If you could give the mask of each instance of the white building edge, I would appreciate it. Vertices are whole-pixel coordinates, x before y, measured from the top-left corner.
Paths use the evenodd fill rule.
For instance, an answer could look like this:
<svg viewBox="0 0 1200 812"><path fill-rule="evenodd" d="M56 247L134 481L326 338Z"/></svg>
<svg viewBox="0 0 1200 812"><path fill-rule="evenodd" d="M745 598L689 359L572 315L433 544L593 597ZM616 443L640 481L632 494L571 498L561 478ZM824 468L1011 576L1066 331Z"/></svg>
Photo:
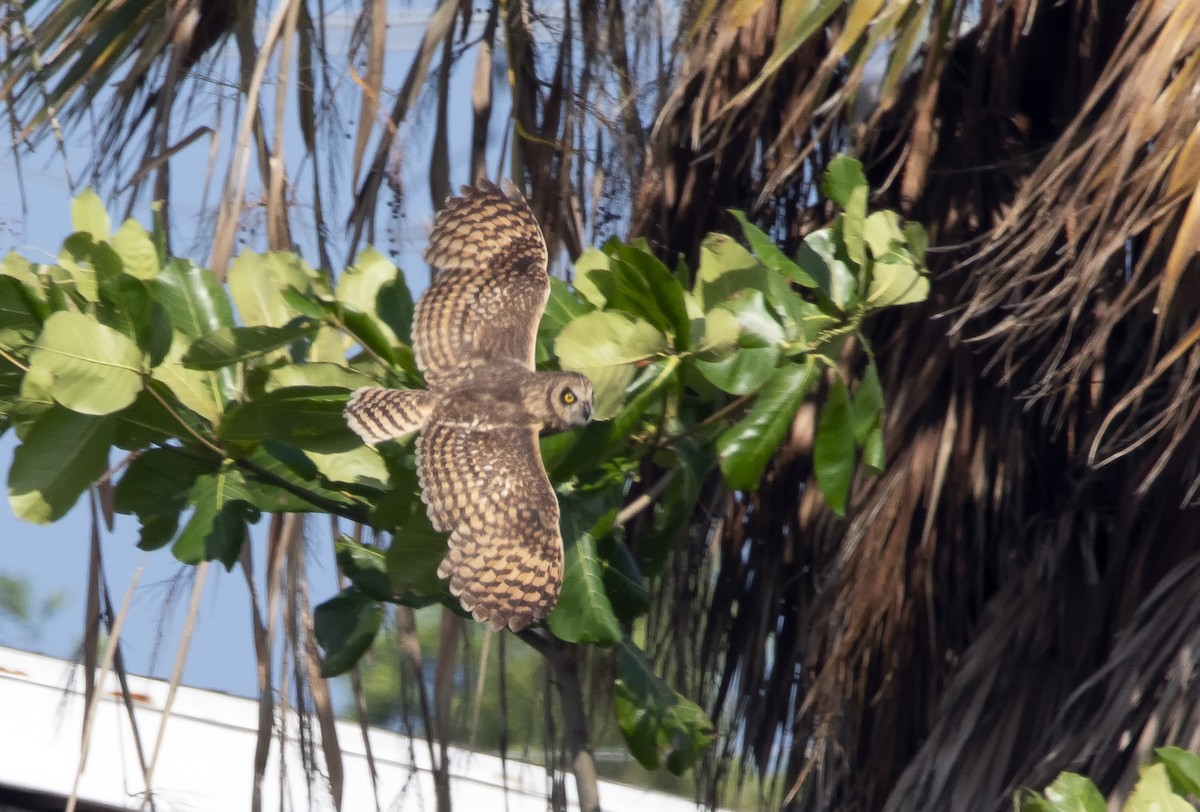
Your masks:
<svg viewBox="0 0 1200 812"><path fill-rule="evenodd" d="M59 808L74 786L79 763L85 710L83 668L67 661L0 646L0 811ZM217 692L180 686L177 692L152 778L154 808L160 812L249 809L250 805L259 703ZM337 738L343 754L344 779L343 810L437 810L426 741L372 727L369 735L378 777L378 806L373 789L360 727L354 722L337 721ZM79 810L141 809L146 783L137 756L128 715L113 674L103 684L78 792ZM452 809L470 812L547 810L548 778L543 766L508 760L503 771L498 757L450 748ZM323 778L308 786L296 737L297 721L293 713L288 719L289 741L282 759L276 734L262 785L263 810L331 810L335 807ZM658 812L689 812L697 806L685 798L603 780L598 788L603 809L615 812L649 809ZM149 760L160 727L169 688L167 681L129 676L141 742ZM578 810L573 777L567 776L568 809Z"/></svg>

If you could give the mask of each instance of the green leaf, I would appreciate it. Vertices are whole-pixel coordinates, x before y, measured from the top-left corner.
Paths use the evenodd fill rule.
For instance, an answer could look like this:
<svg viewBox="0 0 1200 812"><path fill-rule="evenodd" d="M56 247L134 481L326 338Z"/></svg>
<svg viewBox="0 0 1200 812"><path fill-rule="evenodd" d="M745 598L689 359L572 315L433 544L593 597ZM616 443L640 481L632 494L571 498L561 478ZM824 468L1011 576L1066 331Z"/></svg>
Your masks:
<svg viewBox="0 0 1200 812"><path fill-rule="evenodd" d="M815 362L809 361L802 365L788 363L779 367L763 388L751 409L744 418L721 435L717 443L721 469L731 488L742 490L752 490L756 488L767 463L775 452L790 427L795 414L818 376L818 369Z"/></svg>
<svg viewBox="0 0 1200 812"><path fill-rule="evenodd" d="M391 584L387 572L385 552L377 548L360 544L347 536L341 534L335 542L336 559L342 572L358 590L374 600L381 601L389 600L392 594Z"/></svg>
<svg viewBox="0 0 1200 812"><path fill-rule="evenodd" d="M149 235L139 223L131 218L125 221L111 239L112 247L121 259L125 273L145 282L157 277L160 267L158 253Z"/></svg>
<svg viewBox="0 0 1200 812"><path fill-rule="evenodd" d="M388 345L407 341L411 330L413 303L403 276L392 262L373 248L369 247L359 253L354 264L347 268L338 279L335 298L346 307L377 319L379 327L384 334Z"/></svg>
<svg viewBox="0 0 1200 812"><path fill-rule="evenodd" d="M693 292L706 312L723 302L747 290L763 290L766 285L767 270L750 252L731 237L721 234L711 234L706 237L701 246L699 263Z"/></svg>
<svg viewBox="0 0 1200 812"><path fill-rule="evenodd" d="M597 540L597 550L603 565L603 584L614 613L622 623L630 623L647 612L650 606L650 599L645 581L630 550L617 532L609 532Z"/></svg>
<svg viewBox="0 0 1200 812"><path fill-rule="evenodd" d="M880 426L881 418L884 405L883 393L875 360L870 359L855 393L851 410L851 416L855 442L860 446L864 444L869 434Z"/></svg>
<svg viewBox="0 0 1200 812"><path fill-rule="evenodd" d="M172 345L162 363L152 370L152 378L166 386L179 402L211 423L215 423L224 409L224 404L236 395L229 369L213 372L196 370L185 367L182 362L188 343L187 337L177 332L174 336Z"/></svg>
<svg viewBox="0 0 1200 812"><path fill-rule="evenodd" d="M376 385L374 379L356 370L337 363L321 362L311 363L289 364L270 370L265 387L268 392L287 387L302 386L337 387L352 391L360 387Z"/></svg>
<svg viewBox="0 0 1200 812"><path fill-rule="evenodd" d="M822 408L813 450L813 465L817 482L827 502L838 515L844 515L846 503L855 466L855 440L848 395L845 384L840 377L835 377Z"/></svg>
<svg viewBox="0 0 1200 812"><path fill-rule="evenodd" d="M279 251L262 254L244 250L230 265L228 273L228 287L244 326L284 326L296 315L283 297L283 292L291 287L301 291L309 288L310 280L304 261L293 253Z"/></svg>
<svg viewBox="0 0 1200 812"><path fill-rule="evenodd" d="M198 475L190 491L188 501L196 507L171 550L176 558L186 564L194 564L207 560L218 560L230 571L236 563L246 536L246 522L255 523L260 516L260 511L253 506L253 497L247 491L243 475L228 459L217 472Z"/></svg>
<svg viewBox="0 0 1200 812"><path fill-rule="evenodd" d="M174 538L182 512L186 509L190 493L200 475L214 472L216 464L173 448L153 448L140 453L126 469L114 491L114 508L117 513L137 515L141 527L138 548L145 550L159 549Z"/></svg>
<svg viewBox="0 0 1200 812"><path fill-rule="evenodd" d="M863 464L871 474L878 475L886 469L886 454L882 428L877 426L865 438L862 445Z"/></svg>
<svg viewBox="0 0 1200 812"><path fill-rule="evenodd" d="M618 724L635 758L647 769L657 769L664 766L675 775L680 775L695 764L716 738L712 722L700 707L672 689L654 673L644 652L626 637L618 648L616 690L614 703Z"/></svg>
<svg viewBox="0 0 1200 812"><path fill-rule="evenodd" d="M1180 793L1200 798L1200 756L1187 750L1172 746L1156 748L1155 753L1156 759L1165 765L1173 787Z"/></svg>
<svg viewBox="0 0 1200 812"><path fill-rule="evenodd" d="M71 217L73 229L77 232L84 232L90 235L94 241L105 241L109 239L111 227L109 217L103 203L97 194L92 189L86 189L71 202Z"/></svg>
<svg viewBox="0 0 1200 812"><path fill-rule="evenodd" d="M574 643L586 642L604 644L612 644L621 640L622 631L604 586L604 568L597 555L595 539L587 533L572 535L570 526L563 527L566 543L563 584L557 605L546 621L551 632L560 639Z"/></svg>
<svg viewBox="0 0 1200 812"><path fill-rule="evenodd" d="M213 370L263 355L302 339L314 336L319 326L319 322L301 317L282 327L225 327L194 341L182 359L184 365L194 369Z"/></svg>
<svg viewBox="0 0 1200 812"><path fill-rule="evenodd" d="M690 325L684 298L684 289L662 262L646 249L619 243L612 247L611 271L616 283L606 305L610 309L622 310L644 318L661 330L675 336L674 347L685 350L690 344Z"/></svg>
<svg viewBox="0 0 1200 812"><path fill-rule="evenodd" d="M844 209L850 204L855 193L867 187L867 180L860 161L839 153L829 162L823 177L821 187L826 197Z"/></svg>
<svg viewBox="0 0 1200 812"><path fill-rule="evenodd" d="M415 503L413 512L401 527L396 529L386 556L386 567L390 583L393 591L408 598L437 598L448 594L447 586L437 577L437 569L447 550L447 535L433 529L422 505Z"/></svg>
<svg viewBox="0 0 1200 812"><path fill-rule="evenodd" d="M33 293L21 282L12 276L0 275L0 343L9 347L21 346L32 341L41 330L43 319L33 306L31 300Z"/></svg>
<svg viewBox="0 0 1200 812"><path fill-rule="evenodd" d="M387 362L394 364L398 364L399 358L387 336L383 331L381 322L372 316L354 311L343 311L338 318L355 340Z"/></svg>
<svg viewBox="0 0 1200 812"><path fill-rule="evenodd" d="M748 394L756 391L765 384L775 371L781 355L778 346L740 348L721 361L710 362L697 359L694 363L704 378L725 392L740 395Z"/></svg>
<svg viewBox="0 0 1200 812"><path fill-rule="evenodd" d="M929 278L913 265L912 261L895 253L890 253L874 261L870 284L867 291L866 300L870 307L876 308L920 302L928 298L930 287Z"/></svg>
<svg viewBox="0 0 1200 812"><path fill-rule="evenodd" d="M762 264L789 280L806 287L825 290L828 286L821 283L784 254L782 250L775 245L768 235L751 223L744 213L738 210L729 211L739 222L752 250Z"/></svg>
<svg viewBox="0 0 1200 812"><path fill-rule="evenodd" d="M379 490L386 490L389 486L389 474L380 452L376 447L361 444L347 451L326 454L310 451L308 455L321 475L330 482L364 486Z"/></svg>
<svg viewBox="0 0 1200 812"><path fill-rule="evenodd" d="M149 365L153 367L162 361L169 349L172 341L172 330L168 312L161 303L154 301L147 285L128 274L121 273L101 280L99 287L100 302L95 311L96 317L104 324L133 339L148 358Z"/></svg>
<svg viewBox="0 0 1200 812"><path fill-rule="evenodd" d="M314 632L318 643L325 652L320 674L326 678L342 674L350 670L370 647L379 630L382 619L382 609L376 601L354 587L348 587L332 598L316 607L314 611Z"/></svg>
<svg viewBox="0 0 1200 812"><path fill-rule="evenodd" d="M823 278L828 280L828 285L821 288L835 306L845 311L857 299L858 283L857 273L847 263L835 240L833 230L826 228L811 233L805 237L797 252L797 261L815 278Z"/></svg>
<svg viewBox="0 0 1200 812"><path fill-rule="evenodd" d="M197 267L187 260L175 259L168 262L155 280L154 287L156 297L167 309L174 329L193 339L198 338L223 327L232 327L234 323L231 305L225 292L210 269Z"/></svg>
<svg viewBox="0 0 1200 812"><path fill-rule="evenodd" d="M1186 800L1172 791L1171 785L1166 765L1160 763L1139 766L1139 780L1125 803L1124 812L1195 812L1195 808Z"/></svg>
<svg viewBox="0 0 1200 812"><path fill-rule="evenodd" d="M348 427L342 413L349 396L345 389L332 387L291 387L267 393L257 399L239 404L229 409L221 420L218 433L223 440L243 442L260 442L270 439L280 440L306 450L330 453L349 450L362 444Z"/></svg>
<svg viewBox="0 0 1200 812"><path fill-rule="evenodd" d="M572 285L582 298L594 308L604 308L608 299L597 283L601 280L610 281L611 277L606 276L609 270L610 258L605 252L593 247L588 247L575 262Z"/></svg>
<svg viewBox="0 0 1200 812"><path fill-rule="evenodd" d="M124 335L80 313L61 311L53 314L47 321L30 358L30 366L48 371L53 377L51 392L57 402L81 414L102 415L118 411L129 405L141 390L145 359L135 343Z"/></svg>
<svg viewBox="0 0 1200 812"><path fill-rule="evenodd" d="M783 328L768 307L763 292L756 290L743 292L729 301L722 304L719 308L729 310L737 319L739 327L739 344L744 347L768 347L780 345L786 339Z"/></svg>
<svg viewBox="0 0 1200 812"><path fill-rule="evenodd" d="M592 380L594 391L595 420L606 420L618 413L624 402L625 390L633 376L635 363L665 352L668 347L667 338L651 324L626 314L614 311L596 311L579 317L566 326L555 341L555 352L563 368L583 372Z"/></svg>
<svg viewBox="0 0 1200 812"><path fill-rule="evenodd" d="M1025 802L1024 809L1036 809L1040 812L1105 812L1106 806L1105 799L1092 782L1084 776L1063 771L1050 786L1046 788L1045 795L1034 794L1034 803Z"/></svg>
<svg viewBox="0 0 1200 812"><path fill-rule="evenodd" d="M114 426L114 419L80 414L60 406L53 406L41 414L29 429L22 444L15 449L8 484L10 506L16 516L36 524L49 524L64 516L90 484L108 469L108 457Z"/></svg>

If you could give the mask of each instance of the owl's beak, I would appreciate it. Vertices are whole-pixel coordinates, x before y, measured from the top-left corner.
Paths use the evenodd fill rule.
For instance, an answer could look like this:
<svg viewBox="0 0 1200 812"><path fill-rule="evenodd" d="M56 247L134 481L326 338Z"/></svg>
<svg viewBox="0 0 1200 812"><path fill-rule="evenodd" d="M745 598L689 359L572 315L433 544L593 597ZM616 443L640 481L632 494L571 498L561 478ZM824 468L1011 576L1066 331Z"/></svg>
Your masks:
<svg viewBox="0 0 1200 812"><path fill-rule="evenodd" d="M593 411L592 405L589 403L585 403L583 406L583 411L586 424L586 422L590 421Z"/></svg>

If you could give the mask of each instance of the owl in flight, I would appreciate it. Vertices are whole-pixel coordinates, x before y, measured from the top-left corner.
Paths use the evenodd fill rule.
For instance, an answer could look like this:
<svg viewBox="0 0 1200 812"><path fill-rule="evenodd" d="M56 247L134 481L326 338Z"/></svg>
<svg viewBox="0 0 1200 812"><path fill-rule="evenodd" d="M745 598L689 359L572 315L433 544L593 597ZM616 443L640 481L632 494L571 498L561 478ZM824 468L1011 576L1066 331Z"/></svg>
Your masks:
<svg viewBox="0 0 1200 812"><path fill-rule="evenodd" d="M373 444L419 431L416 452L421 495L433 527L449 534L449 550L437 570L464 608L496 629L520 630L545 617L555 605L562 583L563 549L557 499L541 460L538 437L588 423L591 416L593 389L588 377L572 372L534 371L536 331L549 294L546 245L533 213L520 193L484 182L449 199L435 221L425 259L438 273L414 310L413 347L427 390L358 389L344 409L348 424L364 441Z"/></svg>

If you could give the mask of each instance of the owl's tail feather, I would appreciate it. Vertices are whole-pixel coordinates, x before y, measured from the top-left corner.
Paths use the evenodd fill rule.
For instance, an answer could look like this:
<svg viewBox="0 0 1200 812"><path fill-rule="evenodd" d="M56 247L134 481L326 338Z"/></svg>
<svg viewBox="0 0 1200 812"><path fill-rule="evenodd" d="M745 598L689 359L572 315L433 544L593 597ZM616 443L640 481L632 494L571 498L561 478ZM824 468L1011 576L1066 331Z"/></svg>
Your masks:
<svg viewBox="0 0 1200 812"><path fill-rule="evenodd" d="M344 415L350 428L367 443L373 444L400 437L418 431L424 427L432 412L434 399L427 390L406 390L375 388L362 388L355 391L345 407Z"/></svg>

